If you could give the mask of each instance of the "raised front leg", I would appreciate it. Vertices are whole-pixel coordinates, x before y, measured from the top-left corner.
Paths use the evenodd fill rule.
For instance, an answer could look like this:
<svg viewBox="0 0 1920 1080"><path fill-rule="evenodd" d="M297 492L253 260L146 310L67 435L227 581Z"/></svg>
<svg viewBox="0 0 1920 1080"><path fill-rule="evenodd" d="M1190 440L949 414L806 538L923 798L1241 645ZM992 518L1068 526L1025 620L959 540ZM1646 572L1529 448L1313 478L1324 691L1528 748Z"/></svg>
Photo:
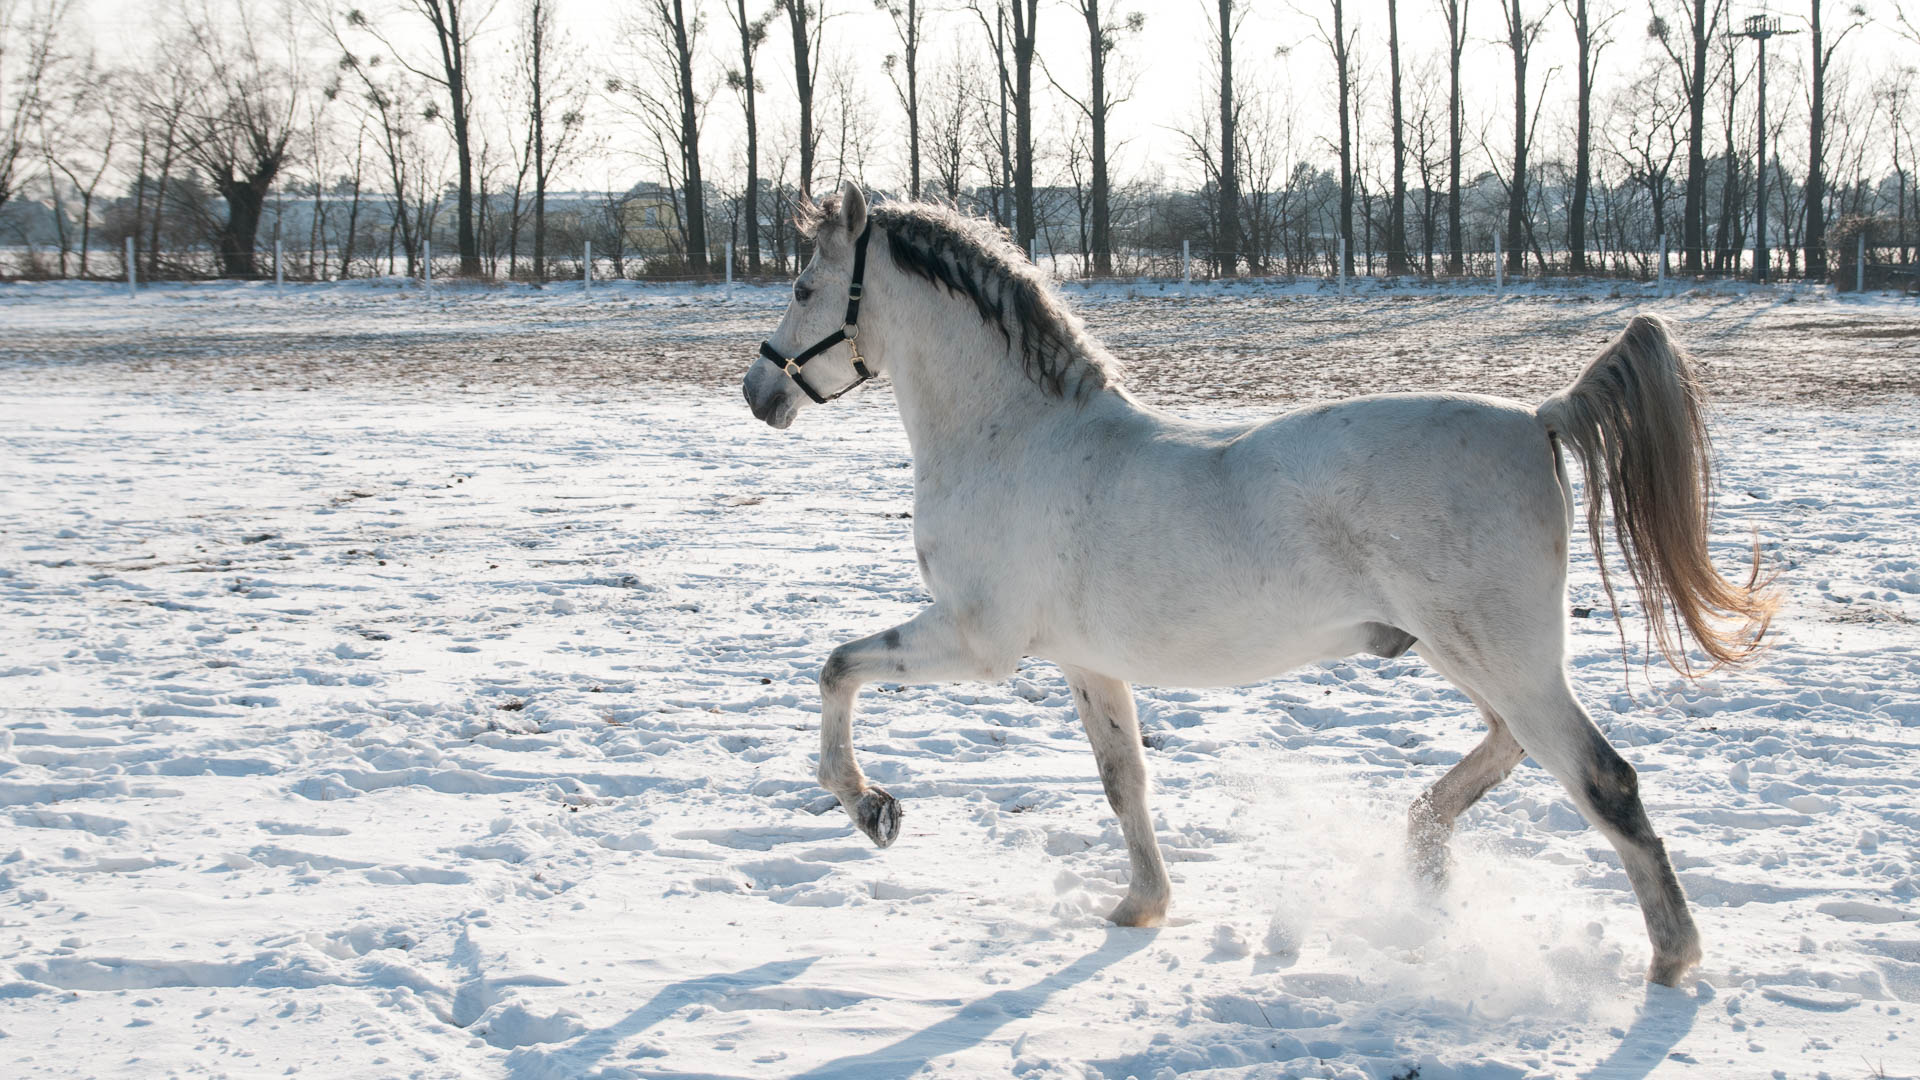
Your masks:
<svg viewBox="0 0 1920 1080"><path fill-rule="evenodd" d="M1129 853L1130 875L1128 894L1108 917L1118 925L1142 927L1159 925L1164 920L1170 897L1170 882L1165 870L1147 809L1147 772L1133 695L1127 683L1073 668L1064 669L1081 718L1092 745L1107 798L1119 820Z"/></svg>
<svg viewBox="0 0 1920 1080"><path fill-rule="evenodd" d="M882 676L906 683L922 683L993 677L1003 673L971 651L950 614L938 604L900 626L839 646L830 655L819 676L822 699L821 750L817 774L820 784L835 795L858 827L880 847L887 847L897 838L901 814L898 802L883 789L869 783L853 757L851 739L853 699L862 685Z"/></svg>

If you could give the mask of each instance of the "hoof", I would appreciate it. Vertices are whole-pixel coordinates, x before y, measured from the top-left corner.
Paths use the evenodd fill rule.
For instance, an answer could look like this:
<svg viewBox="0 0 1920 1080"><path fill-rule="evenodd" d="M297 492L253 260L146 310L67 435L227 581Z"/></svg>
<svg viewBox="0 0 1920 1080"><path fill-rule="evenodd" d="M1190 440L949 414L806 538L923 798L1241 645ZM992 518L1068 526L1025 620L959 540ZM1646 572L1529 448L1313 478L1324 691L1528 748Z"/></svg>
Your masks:
<svg viewBox="0 0 1920 1080"><path fill-rule="evenodd" d="M1145 928L1161 926L1165 920L1167 905L1166 900L1148 901L1129 896L1120 902L1108 915L1109 921L1121 926Z"/></svg>
<svg viewBox="0 0 1920 1080"><path fill-rule="evenodd" d="M848 810L858 828L864 833L880 848L886 848L894 842L898 835L900 825L901 811L898 801L881 788L872 787Z"/></svg>
<svg viewBox="0 0 1920 1080"><path fill-rule="evenodd" d="M1677 987L1690 970L1700 962L1702 955L1701 948L1696 944L1673 957L1656 956L1648 969L1647 978L1649 982L1669 987Z"/></svg>
<svg viewBox="0 0 1920 1080"><path fill-rule="evenodd" d="M1449 882L1451 865L1450 851L1445 844L1416 844L1409 850L1409 868L1415 884L1429 897L1438 896L1446 891Z"/></svg>

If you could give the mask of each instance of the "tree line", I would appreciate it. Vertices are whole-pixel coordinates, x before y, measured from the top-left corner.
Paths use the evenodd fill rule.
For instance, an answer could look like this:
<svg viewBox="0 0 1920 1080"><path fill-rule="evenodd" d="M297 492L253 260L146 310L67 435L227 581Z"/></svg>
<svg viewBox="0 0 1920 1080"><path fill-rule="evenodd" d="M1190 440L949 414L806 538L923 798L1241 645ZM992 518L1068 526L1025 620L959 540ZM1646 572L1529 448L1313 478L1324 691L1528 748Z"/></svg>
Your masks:
<svg viewBox="0 0 1920 1080"><path fill-rule="evenodd" d="M791 223L798 201L849 176L891 196L940 200L991 217L1058 273L1093 276L1173 273L1184 249L1200 274L1376 273L1445 276L1489 271L1496 246L1508 272L1653 274L1670 250L1674 273L1827 277L1860 234L1886 263L1914 259L1911 97L1920 33L1902 8L1807 0L1782 24L1755 24L1724 0L1297 0L1283 11L1292 38L1249 34L1249 20L1282 18L1244 0L620 0L608 33L582 42L554 0L159 0L129 53L103 60L72 0L0 0L0 242L15 250L9 273L117 274L127 242L147 277L416 274L430 251L464 277L541 279L568 272L586 242L617 273L707 277L730 250L741 274L786 273L807 254ZM1157 151L1126 171L1120 149L1143 135L1133 97L1155 33L1203 33L1207 59L1187 121L1147 134ZM1444 41L1410 47L1401 30L1410 16L1445 26ZM1472 72L1498 59L1498 103L1474 98ZM1899 45L1872 65L1851 52L1872 32Z"/></svg>

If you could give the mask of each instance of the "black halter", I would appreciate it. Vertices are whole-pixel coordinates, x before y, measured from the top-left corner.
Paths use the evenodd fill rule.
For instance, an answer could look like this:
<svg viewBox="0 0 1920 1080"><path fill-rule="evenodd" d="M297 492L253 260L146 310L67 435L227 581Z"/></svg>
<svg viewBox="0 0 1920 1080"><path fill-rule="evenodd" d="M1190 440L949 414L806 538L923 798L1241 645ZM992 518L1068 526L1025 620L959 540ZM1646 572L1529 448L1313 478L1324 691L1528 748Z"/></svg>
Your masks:
<svg viewBox="0 0 1920 1080"><path fill-rule="evenodd" d="M845 394L873 377L859 353L857 341L859 308L862 296L867 247L872 226L870 221L857 239L844 323L842 327L791 358L784 357L769 341L763 341L759 353L780 367L815 404L824 404ZM810 360L843 341L849 344L853 366L858 376L855 381L837 392L823 397L802 378L802 369Z"/></svg>

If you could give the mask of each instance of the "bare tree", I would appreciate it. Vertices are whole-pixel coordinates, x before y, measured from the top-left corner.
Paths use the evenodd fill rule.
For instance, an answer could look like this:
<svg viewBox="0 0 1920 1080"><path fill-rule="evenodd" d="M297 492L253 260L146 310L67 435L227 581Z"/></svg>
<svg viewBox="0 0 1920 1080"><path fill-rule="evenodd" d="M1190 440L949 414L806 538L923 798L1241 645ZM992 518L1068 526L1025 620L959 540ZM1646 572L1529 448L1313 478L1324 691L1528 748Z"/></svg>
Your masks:
<svg viewBox="0 0 1920 1080"><path fill-rule="evenodd" d="M1086 157L1090 179L1087 211L1092 272L1100 276L1112 275L1110 155L1108 143L1109 119L1112 109L1127 100L1128 95L1117 91L1110 79L1109 63L1123 33L1137 33L1144 27L1145 15L1135 10L1108 22L1102 17L1099 0L1068 0L1087 28L1089 49L1089 90L1083 98L1068 90L1048 73L1049 82L1086 118L1090 131Z"/></svg>
<svg viewBox="0 0 1920 1080"><path fill-rule="evenodd" d="M204 172L227 205L227 219L218 226L215 247L223 275L247 278L258 276L254 250L265 199L289 158L304 89L292 60L299 50L289 13L284 11L277 42L272 42L253 5L236 3L223 14L223 27L213 25L213 8L203 8L187 25L198 65L197 96L191 108L187 156ZM285 48L287 56L278 58L267 54L274 43Z"/></svg>
<svg viewBox="0 0 1920 1080"><path fill-rule="evenodd" d="M1903 157L1903 148L1909 157L1914 152L1910 126L1910 108L1916 72L1912 66L1900 65L1884 73L1874 88L1876 103L1885 113L1891 144L1891 162L1896 189L1895 224L1900 263L1908 263L1911 254L1909 229L1912 204L1909 197L1912 181L1907 157Z"/></svg>
<svg viewBox="0 0 1920 1080"><path fill-rule="evenodd" d="M1421 182L1420 204L1422 265L1425 273L1430 277L1435 273L1434 259L1438 240L1438 190L1447 162L1440 126L1440 117L1447 107L1439 90L1441 81L1435 68L1437 58L1433 58L1415 72L1415 93L1412 126L1415 159Z"/></svg>
<svg viewBox="0 0 1920 1080"><path fill-rule="evenodd" d="M909 198L919 199L921 189L921 118L919 92L919 54L925 11L919 0L874 0L875 7L890 17L901 44L900 53L888 53L883 64L906 114L908 125Z"/></svg>
<svg viewBox="0 0 1920 1080"><path fill-rule="evenodd" d="M767 40L770 22L777 10L772 8L757 17L749 18L746 0L732 0L727 9L740 39L740 67L727 70L727 83L739 95L744 113L746 145L746 177L742 212L746 225L748 273L758 275L761 267L760 244L760 219L759 134L756 99L763 89L754 71L757 49Z"/></svg>
<svg viewBox="0 0 1920 1080"><path fill-rule="evenodd" d="M1236 160L1242 176L1240 223L1250 271L1258 275L1274 272L1273 257L1277 252L1288 263L1288 239L1298 194L1288 181L1297 165L1295 116L1289 100L1282 100L1279 93L1243 76L1243 90L1236 96L1241 111L1235 129L1241 146Z"/></svg>
<svg viewBox="0 0 1920 1080"><path fill-rule="evenodd" d="M565 81L562 74L574 52L556 21L556 0L525 0L518 29L517 73L526 124L521 154L521 176L532 173L533 272L537 281L545 281L548 267L546 207L551 179L576 146L585 122L583 92L579 83ZM509 274L518 250L518 224L515 220ZM514 200L517 220L522 179L516 181Z"/></svg>
<svg viewBox="0 0 1920 1080"><path fill-rule="evenodd" d="M1015 71L1013 102L1015 127L1015 150L1014 175L1016 222L1016 239L1024 249L1031 250L1036 232L1034 181L1033 116L1033 66L1037 45L1039 0L1012 0L1011 5Z"/></svg>
<svg viewBox="0 0 1920 1080"><path fill-rule="evenodd" d="M694 82L693 61L704 24L697 16L689 18L685 0L642 0L641 13L622 29L629 42L629 50L639 67L634 78L611 80L609 89L625 95L660 151L668 174L679 176L681 226L689 270L703 274L708 268L704 192L698 143L701 114L705 105Z"/></svg>
<svg viewBox="0 0 1920 1080"><path fill-rule="evenodd" d="M396 238L410 278L418 273L427 232L425 215L416 212L416 206L424 206L430 191L436 200L439 194L429 179L429 158L415 121L439 119L438 106L421 99L422 89L410 80L411 70L402 64L387 62L391 54L378 51L358 53L341 31L341 24L330 19L324 22L339 52L335 71L352 76L355 86L350 96L359 103L368 127L372 128L386 166L390 205L388 217L388 270L394 270Z"/></svg>
<svg viewBox="0 0 1920 1080"><path fill-rule="evenodd" d="M803 194L811 193L814 178L815 154L819 133L814 120L814 109L824 25L829 17L826 0L778 0L779 7L787 14L792 45L799 114L799 168L798 187Z"/></svg>
<svg viewBox="0 0 1920 1080"><path fill-rule="evenodd" d="M845 57L837 57L823 69L828 108L823 126L823 159L816 167L831 161L833 174L829 187L836 190L845 179L858 179L866 174L868 163L874 153L877 137L872 110L865 95L864 84L856 78L852 67Z"/></svg>
<svg viewBox="0 0 1920 1080"><path fill-rule="evenodd" d="M1624 169L1628 181L1647 195L1651 229L1636 245L1631 237L1621 236L1622 246L1644 251L1649 261L1667 248L1667 208L1672 196L1672 171L1683 145L1682 131L1686 106L1684 93L1677 94L1659 66L1651 64L1615 99L1611 124L1610 150Z"/></svg>
<svg viewBox="0 0 1920 1080"><path fill-rule="evenodd" d="M24 178L18 165L24 155L30 154L46 102L47 75L57 56L59 34L72 7L72 0L0 0L0 208L16 195Z"/></svg>
<svg viewBox="0 0 1920 1080"><path fill-rule="evenodd" d="M1586 230L1592 174L1592 138L1591 109L1594 69L1605 46L1612 43L1606 32L1619 9L1595 11L1595 0L1560 0L1572 22L1575 40L1576 80L1575 161L1568 221L1569 270L1578 273L1588 269L1587 257L1588 239Z"/></svg>
<svg viewBox="0 0 1920 1080"><path fill-rule="evenodd" d="M1347 31L1344 19L1344 0L1332 0L1332 31L1315 16L1310 16L1323 42L1329 47L1335 66L1337 99L1340 116L1338 128L1340 171L1339 230L1345 249L1341 272L1351 276L1355 269L1356 246L1353 224L1353 207L1355 192L1354 145L1354 83L1353 50L1359 31Z"/></svg>
<svg viewBox="0 0 1920 1080"><path fill-rule="evenodd" d="M340 277L344 279L351 276L352 257L357 243L361 212L367 131L366 119L363 114L359 120L354 140L351 170L341 181L350 194L346 226L339 257Z"/></svg>
<svg viewBox="0 0 1920 1080"><path fill-rule="evenodd" d="M1221 274L1232 274L1236 268L1240 246L1238 172L1235 159L1238 113L1232 68L1232 47L1247 9L1235 10L1234 0L1218 0L1218 14L1212 25L1214 51L1219 73L1219 166L1216 173L1217 217L1215 232L1215 262ZM1342 113L1343 130L1347 119Z"/></svg>
<svg viewBox="0 0 1920 1080"><path fill-rule="evenodd" d="M1462 228L1461 168L1462 134L1461 62L1467 36L1467 22L1470 0L1440 0L1440 6L1448 28L1449 82L1449 183L1448 206L1449 241L1449 273L1458 274L1464 272L1464 236Z"/></svg>
<svg viewBox="0 0 1920 1080"><path fill-rule="evenodd" d="M1398 0L1388 0L1389 45L1392 145L1392 191L1387 224L1387 269L1390 274L1401 274L1407 271L1407 258L1404 214L1407 196L1405 178L1405 151L1406 147L1401 74L1402 70L1398 29Z"/></svg>
<svg viewBox="0 0 1920 1080"><path fill-rule="evenodd" d="M1013 82L1008 59L1008 0L995 0L993 17L989 19L981 4L984 0L969 0L969 7L981 24L993 52L996 74L998 137L997 147L999 167L993 195L992 216L1003 227L1009 226L1012 215L1007 204L1007 198L1013 186L1014 158L1009 126L1010 111L1009 102Z"/></svg>
<svg viewBox="0 0 1920 1080"><path fill-rule="evenodd" d="M1823 0L1810 0L1811 62L1808 177L1805 189L1806 219L1804 239L1807 277L1819 280L1827 275L1825 140L1827 117L1826 93L1829 68L1837 50L1846 37L1865 23L1866 10L1857 3L1845 9L1850 19L1830 41L1826 37L1822 22Z"/></svg>
<svg viewBox="0 0 1920 1080"><path fill-rule="evenodd" d="M977 105L985 96L973 66L956 55L936 67L933 74L933 89L927 101L927 123L933 179L941 197L951 205L959 205L969 167L973 160L972 124L980 115Z"/></svg>
<svg viewBox="0 0 1920 1080"><path fill-rule="evenodd" d="M62 178L78 202L77 219L80 231L78 247L78 275L83 278L90 275L90 252L97 194L101 183L114 162L113 154L122 131L121 115L115 106L116 80L96 67L94 58L89 54L73 69L62 72L57 93L51 94L40 116L40 144L47 168L48 183L58 205ZM61 244L61 275L65 276L69 244ZM55 215L64 234L64 214Z"/></svg>
<svg viewBox="0 0 1920 1080"><path fill-rule="evenodd" d="M1648 26L1648 36L1658 43L1681 77L1682 91L1688 105L1688 150L1682 234L1685 271L1696 274L1704 269L1706 170L1704 155L1705 101L1710 80L1708 44L1714 27L1721 22L1726 0L1678 0L1676 7L1684 23L1685 41L1678 40L1668 17L1660 13L1659 0L1654 0L1655 13Z"/></svg>
<svg viewBox="0 0 1920 1080"><path fill-rule="evenodd" d="M149 280L159 277L162 239L172 173L185 149L191 108L195 102L197 78L194 67L191 35L156 25L151 36L156 43L139 84L141 92L137 100L141 126L141 177L146 176L154 155L158 156L158 168L152 179L151 206L146 205L147 183L136 181L136 233L141 219L147 222L148 231L145 240L145 273Z"/></svg>
<svg viewBox="0 0 1920 1080"><path fill-rule="evenodd" d="M1732 60L1731 54L1740 39L1730 33L1721 36L1717 47L1726 55L1722 61L1728 74L1724 80L1725 102L1721 119L1723 127L1723 172L1720 196L1720 217L1714 240L1714 270L1720 273L1737 272L1740 250L1744 243L1742 208L1746 199L1741 184L1743 154L1739 152L1736 128L1739 119L1737 106L1741 89L1746 80Z"/></svg>
<svg viewBox="0 0 1920 1080"><path fill-rule="evenodd" d="M1529 19L1523 14L1521 0L1507 0L1502 9L1508 32L1507 43L1513 58L1514 84L1514 149L1509 186L1506 232L1507 258L1510 271L1518 273L1524 269L1528 234L1527 228L1528 158L1532 132L1527 113L1527 67L1534 46L1544 27L1544 15Z"/></svg>
<svg viewBox="0 0 1920 1080"><path fill-rule="evenodd" d="M478 276L481 272L478 236L475 226L472 79L468 65L475 38L494 7L496 0L398 0L400 10L424 20L432 34L437 59L426 61L410 60L407 52L395 47L379 24L362 9L349 9L346 22L374 36L394 59L418 77L439 88L446 97L447 111L443 113L454 147L458 171L457 206L457 235L461 275Z"/></svg>

